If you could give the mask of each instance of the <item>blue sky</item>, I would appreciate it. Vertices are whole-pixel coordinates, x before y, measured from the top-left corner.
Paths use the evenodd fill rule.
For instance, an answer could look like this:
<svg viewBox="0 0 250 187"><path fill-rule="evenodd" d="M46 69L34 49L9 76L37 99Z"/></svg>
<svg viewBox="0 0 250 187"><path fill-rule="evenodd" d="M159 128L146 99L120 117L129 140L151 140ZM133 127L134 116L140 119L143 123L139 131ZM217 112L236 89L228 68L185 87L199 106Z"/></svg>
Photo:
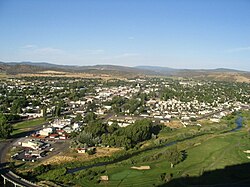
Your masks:
<svg viewBox="0 0 250 187"><path fill-rule="evenodd" d="M0 61L23 61L46 62L61 64L86 65L108 64L132 66L141 65L154 65L178 68L233 68L250 71L250 0L127 0L0 0Z"/></svg>

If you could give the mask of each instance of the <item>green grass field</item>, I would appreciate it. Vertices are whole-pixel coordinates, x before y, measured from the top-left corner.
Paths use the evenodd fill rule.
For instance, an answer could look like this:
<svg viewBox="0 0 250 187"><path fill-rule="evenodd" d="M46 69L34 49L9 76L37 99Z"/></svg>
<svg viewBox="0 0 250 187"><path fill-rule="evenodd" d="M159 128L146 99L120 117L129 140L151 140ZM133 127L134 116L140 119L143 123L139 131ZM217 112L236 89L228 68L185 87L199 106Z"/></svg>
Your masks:
<svg viewBox="0 0 250 187"><path fill-rule="evenodd" d="M141 153L123 161L105 166L91 168L89 169L80 171L73 174L68 174L61 176L48 176L48 180L55 181L63 183L72 184L72 186L118 186L122 187L137 186L149 187L162 185L166 183L166 178L162 179L162 174L164 174L170 182L178 182L186 180L188 175L193 180L196 176L201 184L210 184L231 182L250 178L250 172L244 172L246 167L241 167L241 164L248 163L250 164L250 159L247 158L247 154L242 151L246 150L250 150L250 135L249 131L250 123L249 116L249 111L241 115L244 117L244 127L237 131L231 132L227 131L229 127L224 124L213 124L203 127L203 129L207 128L212 129L211 133L206 133L191 139L187 139L169 147L162 147L150 150L145 150ZM185 150L186 154L186 158L172 169L170 164L164 156L164 152L173 146L177 146L177 149L181 151ZM176 137L186 133L190 133L199 131L199 128L195 126L184 128L168 132L164 132L159 135L159 138L166 138L170 141ZM150 166L151 170L139 170L131 169L132 166ZM108 181L98 181L101 175L108 175L109 179ZM235 176L234 170L228 168L228 166L240 166ZM209 171L208 178L204 178L200 179L200 176L206 176ZM163 155L154 159L159 153L163 153ZM225 129L218 128L214 129L215 127L224 126ZM98 174L93 175L88 173L94 172ZM150 139L147 143L153 143ZM227 175L226 174L220 171L226 171ZM181 186L175 184L171 186ZM216 172L216 174L210 174Z"/></svg>
<svg viewBox="0 0 250 187"><path fill-rule="evenodd" d="M179 178L183 176L198 176L202 175L206 171L212 171L216 169L223 169L225 166L234 165L245 163L249 163L250 161L247 157L247 154L242 151L250 149L250 141L246 134L246 130L242 131L214 136L208 136L200 137L180 143L178 146L179 149L185 149L187 153L187 158L182 162L178 164L173 168L171 168L169 163L165 160L161 159L153 162L141 163L139 162L135 164L137 166L145 165L149 165L152 169L142 171L136 170L129 168L134 165L127 162L110 165L106 167L106 173L109 177L109 181L98 184L94 184L82 178L80 181L75 182L81 186L94 186L92 185L101 186L148 186L161 185L162 182L160 177L161 173L169 173L173 174L173 178ZM155 150L135 157L145 156L145 154L152 154L158 151L163 151L161 150ZM200 144L194 146L190 146L195 142L199 142ZM211 180L208 182L212 182L212 178ZM135 160L137 158L132 158Z"/></svg>
<svg viewBox="0 0 250 187"><path fill-rule="evenodd" d="M37 118L37 119L26 121L14 124L13 127L14 130L13 131L11 135L13 136L24 132L29 131L31 127L34 127L42 124L46 122L45 121L43 118Z"/></svg>

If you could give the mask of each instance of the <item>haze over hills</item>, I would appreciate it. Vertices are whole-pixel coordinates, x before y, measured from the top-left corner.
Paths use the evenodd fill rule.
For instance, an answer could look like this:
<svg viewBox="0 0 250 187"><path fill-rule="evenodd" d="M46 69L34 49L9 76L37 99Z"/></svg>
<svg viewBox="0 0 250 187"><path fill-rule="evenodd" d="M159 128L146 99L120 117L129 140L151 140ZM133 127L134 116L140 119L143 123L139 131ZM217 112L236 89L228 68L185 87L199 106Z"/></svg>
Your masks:
<svg viewBox="0 0 250 187"><path fill-rule="evenodd" d="M227 80L248 82L250 78L250 72L231 69L224 68L210 69L178 69L166 67L154 66L138 66L132 67L112 65L102 65L84 66L64 65L60 65L44 62L0 62L0 72L4 72L7 74L35 73L37 73L44 71L54 71L76 73L84 73L101 74L114 75L123 77L138 76L167 76L184 77L204 79L223 80Z"/></svg>

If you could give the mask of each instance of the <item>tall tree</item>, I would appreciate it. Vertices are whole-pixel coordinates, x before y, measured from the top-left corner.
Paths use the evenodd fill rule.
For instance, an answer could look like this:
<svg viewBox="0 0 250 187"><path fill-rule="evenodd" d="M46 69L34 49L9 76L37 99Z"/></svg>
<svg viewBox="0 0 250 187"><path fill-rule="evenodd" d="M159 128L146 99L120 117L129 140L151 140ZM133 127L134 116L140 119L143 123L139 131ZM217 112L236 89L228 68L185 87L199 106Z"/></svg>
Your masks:
<svg viewBox="0 0 250 187"><path fill-rule="evenodd" d="M43 113L42 112L43 115L43 117L46 121L47 117L47 107L45 105L42 109Z"/></svg>
<svg viewBox="0 0 250 187"><path fill-rule="evenodd" d="M1 113L0 114L0 138L8 138L13 130L13 128L9 123L8 125L7 120L5 116Z"/></svg>

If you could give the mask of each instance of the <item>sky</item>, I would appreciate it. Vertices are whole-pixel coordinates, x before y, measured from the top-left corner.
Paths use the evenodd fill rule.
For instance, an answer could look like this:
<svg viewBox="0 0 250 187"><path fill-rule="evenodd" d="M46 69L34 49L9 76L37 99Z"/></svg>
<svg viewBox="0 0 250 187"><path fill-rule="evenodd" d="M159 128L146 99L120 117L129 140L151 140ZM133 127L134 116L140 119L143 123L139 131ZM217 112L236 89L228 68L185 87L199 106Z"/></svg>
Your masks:
<svg viewBox="0 0 250 187"><path fill-rule="evenodd" d="M8 62L17 61L47 62L56 64L71 65L86 65L107 64L129 66L145 65L195 69L206 68L229 68L250 71L250 0L125 0L0 0L0 61Z"/></svg>

